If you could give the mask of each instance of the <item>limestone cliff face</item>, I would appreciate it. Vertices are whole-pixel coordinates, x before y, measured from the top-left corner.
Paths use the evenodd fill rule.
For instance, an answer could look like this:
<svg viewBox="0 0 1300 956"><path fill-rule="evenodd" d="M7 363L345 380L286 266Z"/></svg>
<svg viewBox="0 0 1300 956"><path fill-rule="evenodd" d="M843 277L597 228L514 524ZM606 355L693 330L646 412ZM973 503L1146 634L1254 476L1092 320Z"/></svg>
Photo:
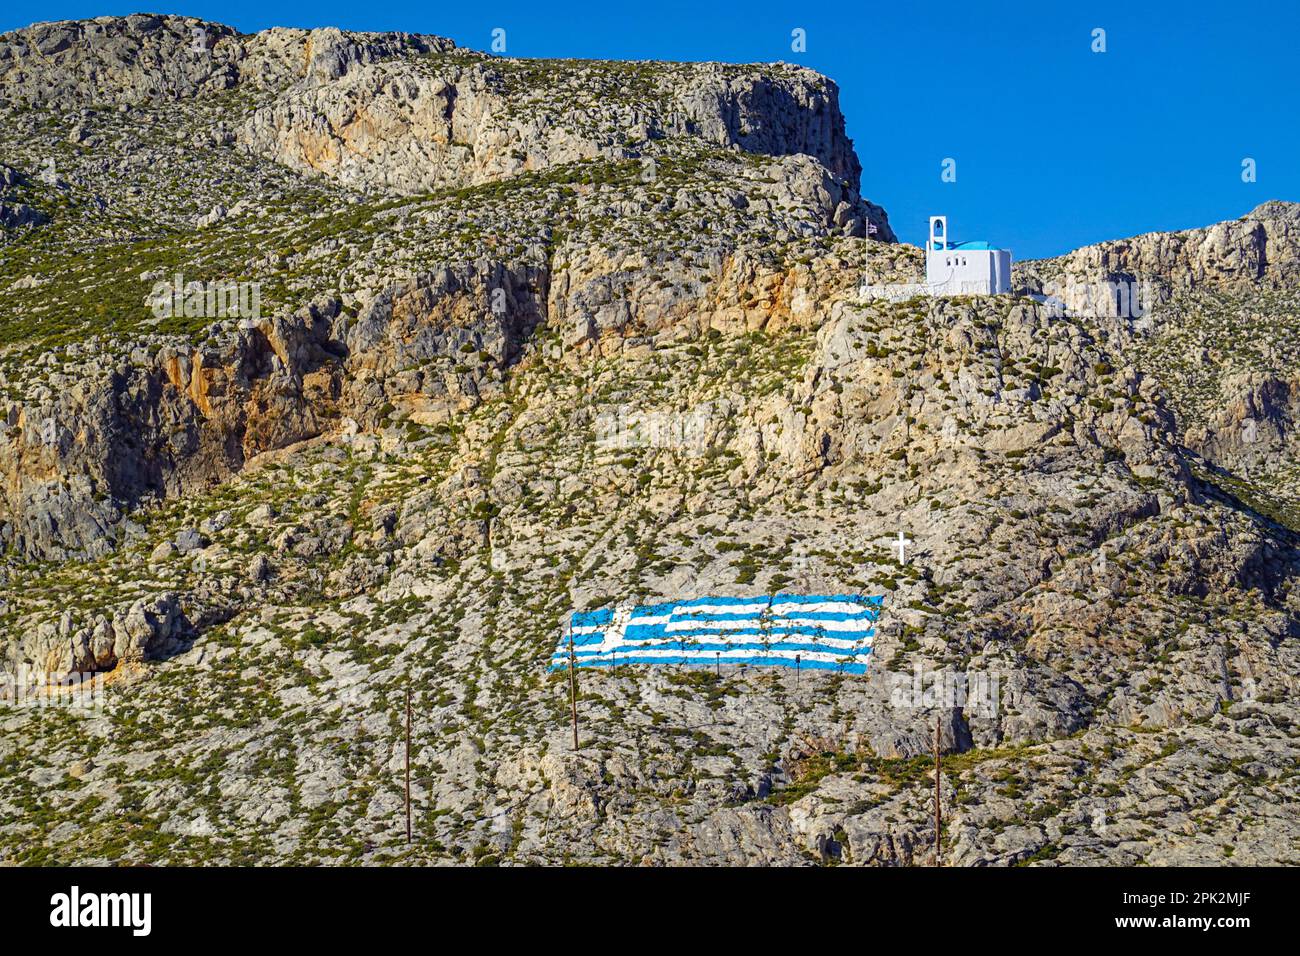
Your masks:
<svg viewBox="0 0 1300 956"><path fill-rule="evenodd" d="M657 141L681 136L764 155L809 155L856 191L861 168L845 133L836 85L817 73L793 66L738 67L682 64L654 73L573 63L558 67L462 54L389 61L360 67L333 81L299 83L256 112L238 132L241 144L292 168L322 174L351 185L410 193L494 181L583 159L653 157Z"/></svg>
<svg viewBox="0 0 1300 956"><path fill-rule="evenodd" d="M1060 298L1071 315L1086 316L1167 387L1185 446L1226 471L1248 476L1292 507L1290 464L1300 446L1300 385L1294 370L1300 347L1293 319L1300 279L1300 204L1270 200L1238 219L1194 230L1150 234L1088 246L1058 258L1017 264L1017 276L1024 290L1048 292Z"/></svg>
<svg viewBox="0 0 1300 956"><path fill-rule="evenodd" d="M5 547L33 557L61 560L76 554L100 556L119 542L121 517L143 501L187 494L235 474L251 456L317 434L336 413L337 373L320 328L312 320L289 319L231 331L217 344L201 349L162 347L141 365L123 363L107 368L94 358L50 378L50 385L22 406L11 406L7 422L0 423L0 467L3 471L3 503L8 516L0 531Z"/></svg>
<svg viewBox="0 0 1300 956"><path fill-rule="evenodd" d="M0 528L0 543L24 555L48 560L106 553L114 547L122 518L141 503L189 494L231 477L258 455L341 427L349 420L372 426L394 411L423 424L442 422L500 395L507 376L543 323L559 331L566 351L617 356L655 338L690 340L714 331L729 335L813 328L826 319L828 303L852 291L854 273L841 261L820 261L781 270L743 253L719 261L715 274L696 277L680 266L676 274L576 250L557 277L544 268L509 268L499 264L447 268L395 284L369 299L354 317L341 313L339 298L326 298L297 316L218 325L202 348L166 342L138 349L133 360L107 370L96 357L68 366L24 404L11 406L8 424L0 423L0 460L5 470L3 499L9 518ZM665 287L664 275L683 281Z"/></svg>
<svg viewBox="0 0 1300 956"><path fill-rule="evenodd" d="M914 770L938 723L958 799L949 808L949 859L960 864L1206 862L1296 863L1294 699L1300 688L1300 510L1288 510L1300 346L1295 206L1268 203L1238 222L1103 244L1018 269L1025 289L1149 277L1160 293L1142 316L1084 307L1063 316L1024 296L861 301L858 283L915 280L921 251L895 243L883 210L864 199L832 83L798 67L516 61L460 51L435 37L286 30L248 36L181 18L143 16L37 26L0 39L0 209L0 248L0 675L93 673L123 707L95 718L95 767L85 762L85 724L4 714L0 772L0 862L331 862L920 863L929 844L929 790ZM880 593L886 604L864 678L753 669L631 668L581 675L582 752L571 753L562 686L547 680L546 662L571 611L705 595L782 593ZM153 282L173 277L258 284L260 314L160 316L151 309ZM418 687L413 751L420 839L397 838L392 689ZM976 673L1001 681L993 706L910 690L913 677ZM194 25L206 28L206 53L184 54ZM29 820L34 785L53 813Z"/></svg>
<svg viewBox="0 0 1300 956"><path fill-rule="evenodd" d="M1221 400L1204 421L1191 425L1187 431L1187 444L1211 460L1249 472L1261 469L1269 470L1286 465L1294 454L1297 425L1300 421L1300 376L1260 371L1242 371L1223 378L1220 387Z"/></svg>
<svg viewBox="0 0 1300 956"><path fill-rule="evenodd" d="M454 42L439 37L401 33L345 33L333 28L306 31L275 28L251 36L193 18L141 14L37 25L0 36L0 96L16 104L129 104L209 95L238 88L277 93L238 129L239 141L247 148L296 169L323 174L354 186L411 193L482 183L591 157L625 158L651 154L654 141L688 135L713 145L769 155L811 155L856 191L861 167L845 134L836 84L811 70L783 65L675 64L668 70L572 61L559 65L456 52Z"/></svg>
<svg viewBox="0 0 1300 956"><path fill-rule="evenodd" d="M203 110L186 138L199 154L248 154L340 184L395 195L544 177L554 167L578 186L545 187L544 204L531 197L509 212L520 225L498 225L471 199L442 231L490 238L490 244L400 270L373 251L350 268L365 275L354 291L328 279L309 305L251 323L215 322L202 345L153 334L115 348L105 336L60 356L67 389L37 387L12 404L0 439L5 476L0 544L27 556L58 559L106 552L124 516L142 503L183 495L236 474L254 456L337 428L344 419L372 426L386 407L431 423L501 393L506 373L542 325L560 329L564 346L614 354L639 337L809 327L821 312L820 301L856 282L854 264L841 257L773 261L770 247L832 236L861 236L871 221L880 240L893 241L884 210L859 198L859 164L846 137L835 84L809 70L782 65L542 63L455 52L452 43L428 36L273 30L250 36L187 18L141 15L33 26L0 39L0 95L15 103L116 102L140 106L193 100L197 110L229 89L252 98L242 124ZM6 167L6 188L65 193L90 178L123 205L134 200L95 159L99 139L81 125L97 117L82 109L74 130L84 145L61 160L74 182ZM242 267L252 276L307 267L342 243L354 255L359 237L339 234L291 256L265 247ZM193 221L201 231L257 208L253 196L208 210ZM636 190L619 195L598 181L619 161L633 164ZM528 251L521 262L497 249L522 228ZM425 200L416 218L437 223L443 203ZM597 230L594 224L612 215L624 228ZM580 160L589 185L567 172ZM411 214L398 207L394 235ZM771 156L761 166L735 156ZM115 113L128 128L135 115ZM371 227L388 231L377 213Z"/></svg>
<svg viewBox="0 0 1300 956"><path fill-rule="evenodd" d="M1061 257L1020 264L1017 273L1026 288L1038 289L1045 280L1088 282L1147 279L1171 291L1189 291L1204 288L1247 287L1294 288L1300 278L1300 204L1268 201L1240 218L1197 229L1166 233L1153 233L1087 246Z"/></svg>
<svg viewBox="0 0 1300 956"><path fill-rule="evenodd" d="M130 16L44 23L0 35L0 96L16 104L138 104L160 99L187 98L220 92L243 84L258 89L277 89L294 82L322 82L342 77L353 67L386 58L454 49L454 42L440 37L401 33L345 33L333 28L302 30L274 28L254 35L243 35L229 27L189 17L136 14Z"/></svg>

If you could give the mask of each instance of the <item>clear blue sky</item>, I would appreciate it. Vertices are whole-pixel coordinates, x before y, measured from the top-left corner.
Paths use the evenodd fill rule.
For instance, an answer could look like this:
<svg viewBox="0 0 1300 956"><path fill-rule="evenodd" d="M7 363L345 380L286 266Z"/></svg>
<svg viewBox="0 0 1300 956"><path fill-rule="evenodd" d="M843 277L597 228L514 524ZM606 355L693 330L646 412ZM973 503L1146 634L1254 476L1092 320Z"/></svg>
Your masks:
<svg viewBox="0 0 1300 956"><path fill-rule="evenodd" d="M581 2L574 0L343 3L336 0L150 0L153 11L198 16L251 32L273 25L424 32L449 36L462 46L488 49L493 27L506 29L509 56L799 62L824 72L839 82L850 135L863 162L863 193L886 208L901 239L920 243L929 212L947 212L955 238L983 238L1011 248L1018 258L1056 254L1086 243L1148 231L1193 227L1241 215L1266 199L1300 200L1300 130L1296 73L1300 2L1290 0L1118 2L897 0L841 3L748 2ZM11 0L0 13L0 31L46 20L138 12L145 4L110 0ZM943 184L940 175L944 158L956 159L957 182ZM1242 183L1242 159L1257 161L1257 183ZM807 52L791 52L791 30L806 30ZM1094 27L1106 30L1106 53L1092 53Z"/></svg>

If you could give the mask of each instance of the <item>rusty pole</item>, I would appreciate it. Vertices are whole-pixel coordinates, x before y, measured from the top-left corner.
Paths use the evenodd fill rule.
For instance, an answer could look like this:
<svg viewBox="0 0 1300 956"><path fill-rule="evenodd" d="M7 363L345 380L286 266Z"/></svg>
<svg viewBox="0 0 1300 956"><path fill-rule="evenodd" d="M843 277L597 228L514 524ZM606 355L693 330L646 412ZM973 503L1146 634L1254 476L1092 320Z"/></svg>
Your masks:
<svg viewBox="0 0 1300 956"><path fill-rule="evenodd" d="M406 690L406 723L405 746L405 798L406 838L409 845L412 841L410 781L410 750L411 728L411 695L409 681Z"/></svg>
<svg viewBox="0 0 1300 956"><path fill-rule="evenodd" d="M573 736L573 748L576 752L579 748L578 721L576 702L575 652L572 632L569 636L569 666L571 709Z"/></svg>
<svg viewBox="0 0 1300 956"><path fill-rule="evenodd" d="M941 849L941 799L940 778L941 770L940 737L941 718L937 714L934 735L934 759L935 763L934 804L935 838L935 866L942 866Z"/></svg>

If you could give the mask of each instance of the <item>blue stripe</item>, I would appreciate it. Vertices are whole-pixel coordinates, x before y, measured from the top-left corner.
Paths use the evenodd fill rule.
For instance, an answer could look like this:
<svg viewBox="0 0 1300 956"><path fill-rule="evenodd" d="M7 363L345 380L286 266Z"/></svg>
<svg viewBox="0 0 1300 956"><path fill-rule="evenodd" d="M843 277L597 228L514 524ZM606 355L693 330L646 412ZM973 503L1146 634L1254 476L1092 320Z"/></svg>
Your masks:
<svg viewBox="0 0 1300 956"><path fill-rule="evenodd" d="M770 616L771 620L781 620L787 618L796 618L812 620L848 621L864 619L876 620L881 612L876 608L865 608L856 612L816 611L795 611L778 613L774 611Z"/></svg>
<svg viewBox="0 0 1300 956"><path fill-rule="evenodd" d="M778 594L772 598L772 603L818 603L841 602L846 603L883 605L883 595L831 595L827 596L807 595L794 595Z"/></svg>
<svg viewBox="0 0 1300 956"><path fill-rule="evenodd" d="M738 613L723 612L713 613L698 612L686 614L672 613L673 623L696 621L704 622L721 621L765 620L780 621L788 617L796 617L807 620L841 621L874 620L878 617L879 611L865 608L859 612L794 612L787 614L769 614L744 612Z"/></svg>
<svg viewBox="0 0 1300 956"><path fill-rule="evenodd" d="M661 631L666 637L675 638L679 635L706 635L719 638L732 635L747 636L802 634L836 638L846 640L858 640L874 634L874 628L867 626L852 630L829 630L825 628L809 625L790 625L772 624L766 627L734 628L725 630L703 629Z"/></svg>
<svg viewBox="0 0 1300 956"><path fill-rule="evenodd" d="M681 641L669 641L661 644L626 648L632 654L647 650L682 650L685 655L740 650L762 651L787 650L802 652L834 654L843 657L863 656L871 653L871 647L847 649L814 643L797 642L743 643L691 643L686 647L681 647ZM623 648L611 650L599 650L574 651L574 656L579 659L597 656L609 656L620 653ZM568 660L568 650L552 654L552 660Z"/></svg>
<svg viewBox="0 0 1300 956"><path fill-rule="evenodd" d="M716 660L705 658L667 657L644 658L633 655L620 656L616 659L596 658L575 662L578 668L604 667L645 664L650 665L677 665L694 664L711 667L716 666ZM866 663L847 662L842 664L818 661L802 661L799 666L804 669L836 671L848 674L866 674L868 668ZM782 658L755 656L741 659L732 659L722 662L726 666L737 666L741 665L795 667L795 661ZM567 668L567 663L563 665L551 665L550 670L554 671Z"/></svg>
<svg viewBox="0 0 1300 956"><path fill-rule="evenodd" d="M728 637L752 637L792 635L800 634L824 637L834 637L846 640L860 640L875 634L874 629L870 627L852 631L831 631L814 626L792 625L729 629L725 631L706 629L669 631L662 625L633 625L626 628L623 638L623 643L635 644L643 641L697 639L701 636L717 639ZM594 643L600 643L599 639L579 642L575 637L575 645ZM581 635L587 638L599 638L604 635Z"/></svg>
<svg viewBox="0 0 1300 956"><path fill-rule="evenodd" d="M670 602L636 607L633 612L633 616L662 616L671 613L677 605Z"/></svg>
<svg viewBox="0 0 1300 956"><path fill-rule="evenodd" d="M824 638L832 638L848 641L860 641L874 636L874 629L868 628L856 631L839 631L831 632L821 628L801 626L790 626L782 628L748 628L734 629L723 632L710 630L665 632L663 637L670 640L698 640L705 639L722 640L729 637L749 638L770 636L770 642L775 642L787 636L801 635Z"/></svg>

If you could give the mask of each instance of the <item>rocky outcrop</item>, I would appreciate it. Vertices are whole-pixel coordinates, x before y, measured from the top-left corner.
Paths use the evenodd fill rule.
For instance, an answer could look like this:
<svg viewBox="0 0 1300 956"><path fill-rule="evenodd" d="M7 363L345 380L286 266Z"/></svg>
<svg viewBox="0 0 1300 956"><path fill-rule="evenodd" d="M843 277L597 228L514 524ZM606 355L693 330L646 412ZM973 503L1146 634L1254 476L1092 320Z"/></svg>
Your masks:
<svg viewBox="0 0 1300 956"><path fill-rule="evenodd" d="M347 349L340 405L343 414L372 426L395 415L426 426L445 421L503 393L508 368L520 358L535 329L543 321L549 273L544 269L481 263L466 267L448 268L417 277L383 291L360 307L356 320L344 319L336 324Z"/></svg>
<svg viewBox="0 0 1300 956"><path fill-rule="evenodd" d="M320 173L351 185L408 193L478 184L594 157L621 159L655 156L657 141L683 137L758 154L813 156L838 180L856 192L861 168L845 133L835 85L820 75L798 67L726 67L716 64L676 65L626 77L606 64L574 65L564 70L537 70L528 62L460 56L377 63L350 71L333 82L298 85L255 112L238 133L245 147L298 170ZM628 83L636 83L634 105L623 106L604 97L626 95Z"/></svg>
<svg viewBox="0 0 1300 956"><path fill-rule="evenodd" d="M1192 425L1187 431L1187 444L1209 459L1247 471L1266 466L1283 464L1282 458L1289 459L1300 415L1300 380L1270 372L1255 371L1226 376L1221 385L1222 403L1216 405L1203 424Z"/></svg>
<svg viewBox="0 0 1300 956"><path fill-rule="evenodd" d="M455 44L440 37L400 33L347 33L331 28L307 31L276 28L252 35L192 18L141 14L40 24L0 36L0 97L18 104L134 103L199 96L239 87L278 92L276 99L257 110L238 132L242 144L296 169L320 172L350 184L409 193L485 182L595 156L639 157L664 137L694 136L710 144L770 155L810 154L856 191L861 168L845 134L836 85L819 74L794 66L677 65L643 72L574 62L566 70L537 70L531 63L469 54L446 56ZM601 93L626 94L631 85L634 105L616 106Z"/></svg>
<svg viewBox="0 0 1300 956"><path fill-rule="evenodd" d="M0 202L0 227L7 229L15 229L27 226L41 225L48 222L48 216L24 203L12 203Z"/></svg>
<svg viewBox="0 0 1300 956"><path fill-rule="evenodd" d="M7 519L0 527L2 546L32 557L64 559L72 555L102 555L113 548L121 514L147 501L186 494L236 473L250 457L321 432L337 398L336 357L328 351L327 323L316 316L226 329L208 348L179 349L172 345L138 350L139 363L101 363L93 346L80 350L82 362L48 379L49 385L22 405L11 406L0 426L0 468Z"/></svg>
<svg viewBox="0 0 1300 956"><path fill-rule="evenodd" d="M545 271L489 266L442 270L393 287L368 302L355 319L339 313L337 300L327 300L295 317L223 323L202 348L187 348L166 340L137 348L132 362L104 369L91 348L80 352L82 362L49 379L61 388L40 390L25 404L11 406L0 426L0 464L8 519L0 527L0 546L35 559L60 559L107 554L117 542L117 525L125 514L144 503L186 495L230 477L254 457L339 427L344 417L374 425L396 412L431 425L501 392L504 370L520 357L525 341L542 318L548 278Z"/></svg>
<svg viewBox="0 0 1300 956"><path fill-rule="evenodd" d="M1153 233L1087 246L1059 258L1017 264L1017 278L1027 290L1041 291L1046 283L1082 285L1103 282L1155 282L1165 290L1188 291L1201 288L1244 287L1294 288L1300 278L1300 204L1270 200L1239 219L1222 222L1204 228L1166 233Z"/></svg>
<svg viewBox="0 0 1300 956"><path fill-rule="evenodd" d="M164 593L155 597L142 598L106 614L100 614L81 621L74 610L67 610L55 620L31 623L20 631L23 637L16 649L31 670L45 681L49 676L112 670L118 663L160 658L184 648L192 633L178 597L175 593Z"/></svg>
<svg viewBox="0 0 1300 956"><path fill-rule="evenodd" d="M1300 204L1270 200L1238 219L1195 230L1151 234L1084 247L1059 258L1017 264L1017 274L1026 291L1047 293L1069 316L1083 318L1125 351L1137 365L1163 382L1184 444L1221 471L1230 485L1245 477L1254 487L1250 500L1274 516L1295 504L1288 467L1296 452L1296 383L1291 371L1300 353L1289 316L1295 306L1295 291L1300 281Z"/></svg>
<svg viewBox="0 0 1300 956"><path fill-rule="evenodd" d="M44 23L0 35L0 98L19 104L141 103L160 98L185 98L223 91L244 84L257 88L279 88L296 81L321 82L339 78L355 67L393 56L449 51L455 44L443 38L405 33L345 33L333 28L313 30L271 29L255 35L242 35L228 26L188 17L136 14L128 16Z"/></svg>

